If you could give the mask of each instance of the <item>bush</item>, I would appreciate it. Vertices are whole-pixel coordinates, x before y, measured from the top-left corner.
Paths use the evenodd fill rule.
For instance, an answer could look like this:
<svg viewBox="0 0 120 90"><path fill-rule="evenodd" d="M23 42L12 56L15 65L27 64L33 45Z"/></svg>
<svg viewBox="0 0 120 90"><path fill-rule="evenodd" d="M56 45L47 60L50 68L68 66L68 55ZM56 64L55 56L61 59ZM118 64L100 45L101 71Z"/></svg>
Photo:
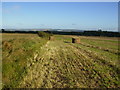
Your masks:
<svg viewBox="0 0 120 90"><path fill-rule="evenodd" d="M47 33L42 31L38 31L38 36L40 37L49 39L50 35L51 36L53 35L51 33Z"/></svg>

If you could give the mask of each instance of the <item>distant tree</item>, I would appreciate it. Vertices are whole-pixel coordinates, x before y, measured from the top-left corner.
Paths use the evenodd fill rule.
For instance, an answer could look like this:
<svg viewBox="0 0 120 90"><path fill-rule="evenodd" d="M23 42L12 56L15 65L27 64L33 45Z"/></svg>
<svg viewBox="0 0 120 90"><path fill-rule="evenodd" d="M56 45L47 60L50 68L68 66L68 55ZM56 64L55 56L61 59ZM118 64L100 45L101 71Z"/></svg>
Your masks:
<svg viewBox="0 0 120 90"><path fill-rule="evenodd" d="M1 29L2 32L6 31L4 30L6 29Z"/></svg>
<svg viewBox="0 0 120 90"><path fill-rule="evenodd" d="M102 36L103 34L102 30L100 29L98 29L99 36Z"/></svg>
<svg viewBox="0 0 120 90"><path fill-rule="evenodd" d="M102 32L102 30L100 29L97 30L100 32Z"/></svg>

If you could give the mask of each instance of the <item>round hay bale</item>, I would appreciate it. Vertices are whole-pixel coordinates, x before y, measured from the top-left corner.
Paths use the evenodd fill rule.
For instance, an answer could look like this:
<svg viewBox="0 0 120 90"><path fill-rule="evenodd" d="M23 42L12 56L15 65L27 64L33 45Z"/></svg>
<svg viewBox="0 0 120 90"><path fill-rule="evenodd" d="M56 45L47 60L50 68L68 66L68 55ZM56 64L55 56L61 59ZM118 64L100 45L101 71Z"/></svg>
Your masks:
<svg viewBox="0 0 120 90"><path fill-rule="evenodd" d="M49 40L54 40L54 38L55 37L51 36L50 35Z"/></svg>
<svg viewBox="0 0 120 90"><path fill-rule="evenodd" d="M80 43L80 38L75 37L73 38L72 39L72 43Z"/></svg>

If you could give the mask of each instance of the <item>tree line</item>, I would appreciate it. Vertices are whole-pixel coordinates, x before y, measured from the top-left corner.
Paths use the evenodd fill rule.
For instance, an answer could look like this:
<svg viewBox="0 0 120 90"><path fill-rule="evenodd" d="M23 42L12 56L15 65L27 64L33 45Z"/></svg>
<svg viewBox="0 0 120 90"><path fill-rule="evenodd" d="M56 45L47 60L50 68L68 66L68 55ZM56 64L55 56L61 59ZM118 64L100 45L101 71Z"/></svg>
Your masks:
<svg viewBox="0 0 120 90"><path fill-rule="evenodd" d="M73 32L69 32L65 31L67 32L63 31L41 31L43 32L54 34L65 35L72 35L85 36L101 36L114 37L120 37L120 32L104 31L100 30L96 31L89 31L79 32L75 32L71 31ZM38 34L40 31L8 31L4 29L1 29L2 33L27 33Z"/></svg>

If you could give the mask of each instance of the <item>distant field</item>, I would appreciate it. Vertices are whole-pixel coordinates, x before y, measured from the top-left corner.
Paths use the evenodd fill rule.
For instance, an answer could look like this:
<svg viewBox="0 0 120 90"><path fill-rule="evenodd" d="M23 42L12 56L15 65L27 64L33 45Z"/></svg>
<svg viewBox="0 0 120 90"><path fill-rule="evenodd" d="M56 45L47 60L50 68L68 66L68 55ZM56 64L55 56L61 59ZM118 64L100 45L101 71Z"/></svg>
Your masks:
<svg viewBox="0 0 120 90"><path fill-rule="evenodd" d="M71 38L74 36L64 35L54 35L55 40L47 40L43 38L38 37L38 35L34 34L3 34L2 43L2 74L3 87L6 88L10 87L13 88L17 87L18 88L98 88L102 87L115 88L120 88L120 63L118 60L118 56L120 53L118 50L118 38L112 37L93 37L79 36L80 39L81 37L81 42L82 43L78 44L71 43Z"/></svg>

